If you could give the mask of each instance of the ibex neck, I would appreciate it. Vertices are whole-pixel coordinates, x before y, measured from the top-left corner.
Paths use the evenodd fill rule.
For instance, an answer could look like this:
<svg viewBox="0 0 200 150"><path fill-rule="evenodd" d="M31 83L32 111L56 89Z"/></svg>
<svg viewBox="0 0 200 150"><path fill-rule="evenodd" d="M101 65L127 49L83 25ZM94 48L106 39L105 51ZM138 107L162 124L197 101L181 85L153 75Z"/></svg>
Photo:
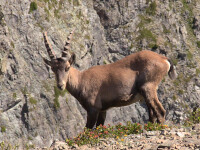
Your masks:
<svg viewBox="0 0 200 150"><path fill-rule="evenodd" d="M72 67L71 67L69 71L68 79L67 81L67 85L66 87L70 94L74 96L76 98L79 94L79 83L81 76L81 72L78 70Z"/></svg>

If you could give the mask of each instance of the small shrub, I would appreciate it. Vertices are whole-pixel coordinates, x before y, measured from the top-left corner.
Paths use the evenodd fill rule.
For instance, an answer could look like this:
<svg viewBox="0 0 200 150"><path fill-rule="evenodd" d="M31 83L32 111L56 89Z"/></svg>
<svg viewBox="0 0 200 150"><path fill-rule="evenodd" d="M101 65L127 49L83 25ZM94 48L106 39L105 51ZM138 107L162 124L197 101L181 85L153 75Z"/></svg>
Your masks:
<svg viewBox="0 0 200 150"><path fill-rule="evenodd" d="M178 93L182 95L183 93L184 95L184 91L181 89L182 90L178 90Z"/></svg>
<svg viewBox="0 0 200 150"><path fill-rule="evenodd" d="M37 103L37 100L32 97L30 97L29 100L30 103L34 105L38 104Z"/></svg>
<svg viewBox="0 0 200 150"><path fill-rule="evenodd" d="M174 65L176 66L178 63L178 59L174 58L171 59L171 60Z"/></svg>
<svg viewBox="0 0 200 150"><path fill-rule="evenodd" d="M145 124L144 127L145 130L150 131L161 130L167 128L169 127L167 125L163 125L161 124L148 122L148 124Z"/></svg>
<svg viewBox="0 0 200 150"><path fill-rule="evenodd" d="M173 95L172 99L175 101L177 99L176 95Z"/></svg>
<svg viewBox="0 0 200 150"><path fill-rule="evenodd" d="M48 82L48 81L43 80L42 83L42 84L46 91L50 92L51 90L51 88Z"/></svg>
<svg viewBox="0 0 200 150"><path fill-rule="evenodd" d="M73 0L73 5L75 6L79 6L80 4L79 0Z"/></svg>
<svg viewBox="0 0 200 150"><path fill-rule="evenodd" d="M59 4L58 3L57 0L51 0L51 2L55 5Z"/></svg>
<svg viewBox="0 0 200 150"><path fill-rule="evenodd" d="M105 60L104 59L103 64L107 65L105 64L109 64L107 60Z"/></svg>
<svg viewBox="0 0 200 150"><path fill-rule="evenodd" d="M67 145L72 145L76 144L80 146L81 145L90 144L94 144L98 143L100 138L112 138L119 139L124 136L126 136L130 134L137 134L142 132L142 126L138 123L133 124L129 123L127 123L127 126L123 126L122 124L119 124L115 126L112 126L108 125L108 127L100 125L94 130L89 129L85 128L83 133L80 133L76 138L72 139L66 139L66 142L69 144ZM123 139L120 140L123 141Z"/></svg>
<svg viewBox="0 0 200 150"><path fill-rule="evenodd" d="M29 136L28 135L28 140L33 140L33 138Z"/></svg>
<svg viewBox="0 0 200 150"><path fill-rule="evenodd" d="M84 38L88 40L90 40L90 35L85 35L85 37Z"/></svg>
<svg viewBox="0 0 200 150"><path fill-rule="evenodd" d="M76 15L78 19L81 19L82 15L83 17L81 10L80 10L77 15Z"/></svg>
<svg viewBox="0 0 200 150"><path fill-rule="evenodd" d="M144 28L138 32L140 33L140 34L138 38L136 39L139 40L145 39L150 40L154 42L156 42L157 41L155 37L151 31L145 28Z"/></svg>
<svg viewBox="0 0 200 150"><path fill-rule="evenodd" d="M26 144L26 148L27 150L31 149L35 149L35 145L31 144Z"/></svg>
<svg viewBox="0 0 200 150"><path fill-rule="evenodd" d="M59 9L55 9L54 12L54 16L59 19L61 17L59 13Z"/></svg>
<svg viewBox="0 0 200 150"><path fill-rule="evenodd" d="M0 22L3 20L4 16L3 11L2 13L0 8Z"/></svg>
<svg viewBox="0 0 200 150"><path fill-rule="evenodd" d="M25 87L21 89L21 91L23 95L27 95L28 93L28 91L26 87Z"/></svg>
<svg viewBox="0 0 200 150"><path fill-rule="evenodd" d="M13 93L13 98L16 99L17 98L17 94L15 93Z"/></svg>
<svg viewBox="0 0 200 150"><path fill-rule="evenodd" d="M9 143L2 141L0 144L0 149L3 150L18 150L19 149L19 145L12 145Z"/></svg>
<svg viewBox="0 0 200 150"><path fill-rule="evenodd" d="M196 75L198 76L200 73L200 69L196 69Z"/></svg>
<svg viewBox="0 0 200 150"><path fill-rule="evenodd" d="M137 26L137 27L141 28L139 29L144 28L145 25L150 23L153 21L151 19L145 16L141 15L139 15L140 21L140 22Z"/></svg>
<svg viewBox="0 0 200 150"><path fill-rule="evenodd" d="M193 55L188 49L187 54L187 56L188 60L192 60L193 56Z"/></svg>
<svg viewBox="0 0 200 150"><path fill-rule="evenodd" d="M1 130L2 134L4 132L6 132L6 127L5 126L1 126Z"/></svg>
<svg viewBox="0 0 200 150"><path fill-rule="evenodd" d="M197 47L200 48L200 41L197 41Z"/></svg>
<svg viewBox="0 0 200 150"><path fill-rule="evenodd" d="M163 33L167 34L170 33L170 30L165 27L165 25L163 25Z"/></svg>
<svg viewBox="0 0 200 150"><path fill-rule="evenodd" d="M191 126L191 125L200 123L200 108L197 108L196 110L189 114L188 118L185 120L184 125L187 126Z"/></svg>
<svg viewBox="0 0 200 150"><path fill-rule="evenodd" d="M15 48L15 46L12 40L11 43L10 43L13 48Z"/></svg>
<svg viewBox="0 0 200 150"><path fill-rule="evenodd" d="M49 0L44 0L45 3L49 3Z"/></svg>
<svg viewBox="0 0 200 150"><path fill-rule="evenodd" d="M60 0L59 3L59 9L62 9L62 7L64 4L64 0Z"/></svg>
<svg viewBox="0 0 200 150"><path fill-rule="evenodd" d="M153 16L157 13L156 12L157 5L155 1L154 1L149 5L150 6L146 8L146 13L150 15L154 15Z"/></svg>
<svg viewBox="0 0 200 150"><path fill-rule="evenodd" d="M93 130L85 128L83 132L79 134L76 138L72 139L66 139L67 144L71 146L75 144L76 144L79 146L87 144L92 144L90 145L97 144L100 140L102 138L114 138L117 140L124 141L124 137L131 134L138 134L143 132L142 125L141 125L138 123L136 123L132 124L131 122L127 122L127 125L123 125L119 123L118 125L114 126L109 126L111 125L105 126L105 125L103 126L101 125L97 127L97 128ZM167 125L149 123L144 126L144 129L148 131L157 130L161 130L167 128Z"/></svg>
<svg viewBox="0 0 200 150"><path fill-rule="evenodd" d="M35 2L31 2L30 5L29 13L33 12L33 11L37 10L37 3Z"/></svg>
<svg viewBox="0 0 200 150"><path fill-rule="evenodd" d="M149 46L154 52L158 47L158 45L156 44L150 44Z"/></svg>
<svg viewBox="0 0 200 150"><path fill-rule="evenodd" d="M49 15L50 17L50 12L49 11L45 6L44 10L48 17Z"/></svg>

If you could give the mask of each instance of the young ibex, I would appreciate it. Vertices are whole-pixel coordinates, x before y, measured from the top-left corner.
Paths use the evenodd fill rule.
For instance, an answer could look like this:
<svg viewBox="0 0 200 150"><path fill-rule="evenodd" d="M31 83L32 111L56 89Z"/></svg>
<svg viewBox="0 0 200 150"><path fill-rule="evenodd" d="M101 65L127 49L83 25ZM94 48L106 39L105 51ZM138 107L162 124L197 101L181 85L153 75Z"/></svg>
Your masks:
<svg viewBox="0 0 200 150"><path fill-rule="evenodd" d="M166 112L159 100L157 96L157 89L159 84L166 74L168 73L171 79L173 79L177 76L175 68L169 59L163 56L151 51L145 50L129 55L122 59L110 64L104 65L94 66L82 72L72 67L72 65L75 61L75 56L74 52L69 58L69 53L70 41L72 33L71 33L67 40L66 44L62 53L62 57L57 58L53 52L50 44L47 38L47 34L45 31L44 36L44 40L46 48L51 60L44 59L45 63L50 66L52 70L55 74L57 83L57 87L62 90L67 89L71 95L73 95L80 103L87 112L87 121L86 128L93 128L96 122L96 126L102 124L103 126L106 116L106 112L109 108L113 107L117 107L129 105L136 102L144 99L148 107L149 113L149 120L154 123L156 120L160 123L164 123L165 117Z"/></svg>

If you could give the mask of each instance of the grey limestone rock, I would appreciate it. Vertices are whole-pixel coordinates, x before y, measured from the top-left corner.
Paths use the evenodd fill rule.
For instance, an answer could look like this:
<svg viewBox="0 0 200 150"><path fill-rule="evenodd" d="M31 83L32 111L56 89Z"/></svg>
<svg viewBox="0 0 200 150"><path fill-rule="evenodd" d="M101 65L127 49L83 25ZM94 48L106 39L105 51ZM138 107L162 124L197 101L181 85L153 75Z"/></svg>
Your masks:
<svg viewBox="0 0 200 150"><path fill-rule="evenodd" d="M131 0L113 0L109 1L105 0L56 0L52 1L46 0L34 0L31 7L31 1L27 0L0 0L0 9L0 128L6 129L0 132L0 142L5 141L21 147L30 146L49 147L55 139L62 140L75 136L82 131L86 121L86 112L75 99L68 93L60 93L56 87L54 75L50 69L43 62L42 57L48 57L43 41L42 32L47 31L50 42L57 56L59 56L69 33L73 30L75 31L72 41L72 50L77 56L76 68L83 70L95 65L100 65L116 61L134 52L144 49L149 49L167 56L171 59L177 67L178 77L175 81L170 81L168 77L164 79L159 88L158 93L160 100L167 111L166 119L182 123L187 116L187 113L192 111L200 106L200 86L199 82L200 74L200 58L199 49L196 43L199 39L199 20L200 8L196 1L189 1L185 3L181 1L153 1L141 0L137 1ZM148 112L145 103L137 103L125 107L109 109L106 124L116 124L120 122L125 124L128 121L144 123L148 121Z"/></svg>

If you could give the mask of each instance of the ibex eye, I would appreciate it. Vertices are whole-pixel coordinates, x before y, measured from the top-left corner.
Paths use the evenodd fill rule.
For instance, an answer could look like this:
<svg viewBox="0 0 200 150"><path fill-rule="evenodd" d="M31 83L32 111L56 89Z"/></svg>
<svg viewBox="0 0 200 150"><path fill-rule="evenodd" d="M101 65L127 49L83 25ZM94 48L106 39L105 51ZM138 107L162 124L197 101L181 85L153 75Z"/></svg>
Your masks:
<svg viewBox="0 0 200 150"><path fill-rule="evenodd" d="M66 73L69 69L69 67L66 67L65 70Z"/></svg>

